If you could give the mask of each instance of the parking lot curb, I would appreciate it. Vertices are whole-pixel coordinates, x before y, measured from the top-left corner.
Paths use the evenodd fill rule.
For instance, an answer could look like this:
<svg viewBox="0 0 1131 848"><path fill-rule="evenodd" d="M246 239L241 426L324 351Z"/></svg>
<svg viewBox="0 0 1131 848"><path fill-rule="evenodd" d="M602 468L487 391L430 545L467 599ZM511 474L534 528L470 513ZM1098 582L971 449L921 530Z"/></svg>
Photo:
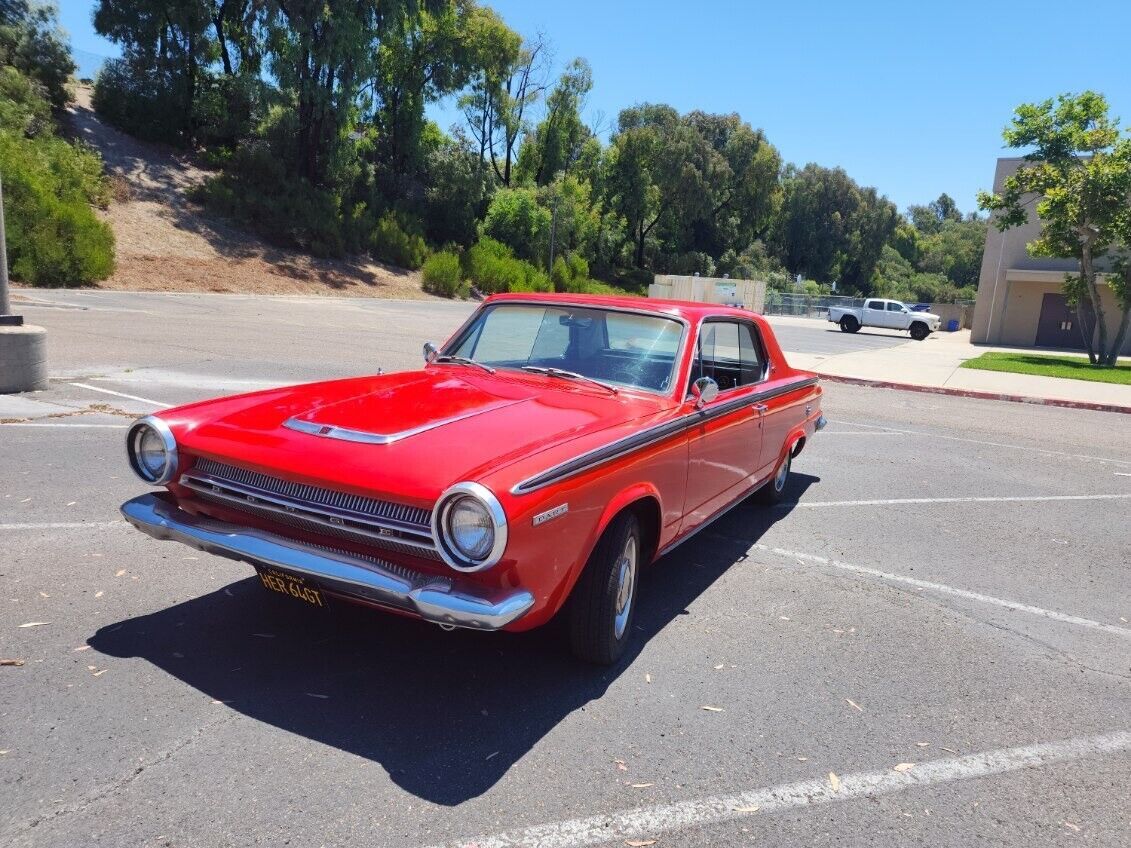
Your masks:
<svg viewBox="0 0 1131 848"><path fill-rule="evenodd" d="M1131 406L1028 396L935 386L930 386L829 374L816 371L817 375L823 380L834 382L878 388L980 399L1003 401L1076 409L1131 414Z"/></svg>

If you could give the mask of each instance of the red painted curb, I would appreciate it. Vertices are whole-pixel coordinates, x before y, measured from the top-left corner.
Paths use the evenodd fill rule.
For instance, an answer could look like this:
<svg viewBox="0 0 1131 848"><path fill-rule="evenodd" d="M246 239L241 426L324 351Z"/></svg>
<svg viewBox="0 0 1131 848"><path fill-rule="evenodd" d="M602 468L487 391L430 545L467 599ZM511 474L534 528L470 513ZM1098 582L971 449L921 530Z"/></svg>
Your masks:
<svg viewBox="0 0 1131 848"><path fill-rule="evenodd" d="M1075 409L1083 409L1095 411L1131 414L1131 407L1120 405L1006 394L953 388L928 386L827 374L815 372L822 380L878 388L981 399L1013 402Z"/></svg>

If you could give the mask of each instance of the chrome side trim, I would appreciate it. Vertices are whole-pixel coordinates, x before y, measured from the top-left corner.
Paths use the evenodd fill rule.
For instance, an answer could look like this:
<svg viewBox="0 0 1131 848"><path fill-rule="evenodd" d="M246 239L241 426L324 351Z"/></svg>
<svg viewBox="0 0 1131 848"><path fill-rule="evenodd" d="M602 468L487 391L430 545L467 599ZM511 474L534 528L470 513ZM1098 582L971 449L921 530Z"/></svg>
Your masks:
<svg viewBox="0 0 1131 848"><path fill-rule="evenodd" d="M523 495L589 470L594 467L642 449L679 433L684 430L751 405L816 384L818 377L800 378L785 385L731 399L696 410L688 414L622 438L604 446L590 450L573 459L566 461L518 483L511 490L512 494Z"/></svg>
<svg viewBox="0 0 1131 848"><path fill-rule="evenodd" d="M431 553L435 552L434 540L427 531L414 525L388 520L376 520L371 516L290 499L265 492L223 479L190 471L180 476L180 484L206 497L236 506L247 506L259 510L298 518L333 531L344 531L371 539L376 542L393 542Z"/></svg>
<svg viewBox="0 0 1131 848"><path fill-rule="evenodd" d="M523 402L521 399L480 408L460 415L435 421L407 430L391 433L382 433L347 428L304 420L296 416L288 419L282 424L286 428L309 435L371 445L387 445L453 423Z"/></svg>
<svg viewBox="0 0 1131 848"><path fill-rule="evenodd" d="M167 494L148 494L125 502L120 509L127 522L155 539L177 541L202 551L259 566L268 566L306 576L327 589L412 613L442 626L495 631L517 620L534 606L534 595L523 589L494 590L467 582L416 572L376 559L308 546L267 533L195 515L180 509Z"/></svg>
<svg viewBox="0 0 1131 848"><path fill-rule="evenodd" d="M666 555L693 537L742 503L752 494L763 486L769 484L772 474L756 482L744 490L730 502L718 510L706 519L692 531L674 540L657 553L656 560Z"/></svg>

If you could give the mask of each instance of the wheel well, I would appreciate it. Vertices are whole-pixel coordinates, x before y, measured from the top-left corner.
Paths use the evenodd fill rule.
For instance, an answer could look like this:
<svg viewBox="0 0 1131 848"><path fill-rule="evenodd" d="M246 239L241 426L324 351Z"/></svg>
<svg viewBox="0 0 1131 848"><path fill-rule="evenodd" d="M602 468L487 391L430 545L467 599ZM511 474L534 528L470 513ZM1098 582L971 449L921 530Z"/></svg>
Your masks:
<svg viewBox="0 0 1131 848"><path fill-rule="evenodd" d="M792 457L796 457L800 454L804 447L806 442L806 437L802 436L796 441L792 447L791 452Z"/></svg>
<svg viewBox="0 0 1131 848"><path fill-rule="evenodd" d="M640 524L642 539L642 543L646 556L641 558L642 564L650 563L654 557L658 546L661 521L661 507L654 497L643 497L626 506L621 512L630 511L635 514Z"/></svg>

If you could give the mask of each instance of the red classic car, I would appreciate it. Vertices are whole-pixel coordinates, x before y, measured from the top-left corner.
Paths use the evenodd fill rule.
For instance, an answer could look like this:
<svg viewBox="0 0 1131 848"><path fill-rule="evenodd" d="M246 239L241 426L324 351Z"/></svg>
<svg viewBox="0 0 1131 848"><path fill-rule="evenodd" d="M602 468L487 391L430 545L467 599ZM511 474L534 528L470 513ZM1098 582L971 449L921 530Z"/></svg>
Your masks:
<svg viewBox="0 0 1131 848"><path fill-rule="evenodd" d="M135 498L121 506L126 519L146 534L252 564L266 588L320 608L343 599L417 617L448 628L522 631L562 614L575 654L596 663L615 663L630 638L640 570L754 492L769 504L780 499L793 459L824 422L816 376L788 366L768 324L755 313L709 304L613 297L512 294L489 297L441 349L427 343L423 370L279 388L183 406L137 420L126 435L130 466L146 482L168 490Z"/></svg>

